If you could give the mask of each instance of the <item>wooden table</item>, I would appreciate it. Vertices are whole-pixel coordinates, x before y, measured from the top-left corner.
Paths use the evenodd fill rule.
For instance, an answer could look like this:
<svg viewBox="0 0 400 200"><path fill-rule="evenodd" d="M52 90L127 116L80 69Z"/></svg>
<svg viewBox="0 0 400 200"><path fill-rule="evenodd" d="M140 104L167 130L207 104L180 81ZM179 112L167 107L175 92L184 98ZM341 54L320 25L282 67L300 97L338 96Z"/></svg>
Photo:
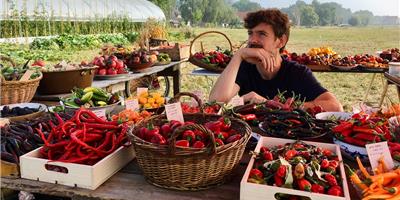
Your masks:
<svg viewBox="0 0 400 200"><path fill-rule="evenodd" d="M400 77L398 76L392 75L385 71L384 76L386 79L387 80L384 86L384 89L382 93L380 105L383 103L383 99L386 95L388 87L389 84L393 84L396 85L397 88L398 98L400 102Z"/></svg>
<svg viewBox="0 0 400 200"><path fill-rule="evenodd" d="M250 158L249 150L247 150L238 166L235 170L232 176L232 180L220 186L207 190L194 192L169 190L157 187L147 183L135 159L95 190L83 189L47 183L37 181L18 178L1 178L1 187L14 190L21 190L35 193L58 196L64 197L68 197L74 200L137 200L149 199L166 200L199 200L203 199L214 200L233 200L240 199L240 183ZM354 188L348 179L347 179L351 198L353 200L359 199ZM344 160L344 162L354 168L358 168L354 161ZM259 128L253 128L253 131L260 132ZM323 138L327 142L332 141L332 139L327 140Z"/></svg>

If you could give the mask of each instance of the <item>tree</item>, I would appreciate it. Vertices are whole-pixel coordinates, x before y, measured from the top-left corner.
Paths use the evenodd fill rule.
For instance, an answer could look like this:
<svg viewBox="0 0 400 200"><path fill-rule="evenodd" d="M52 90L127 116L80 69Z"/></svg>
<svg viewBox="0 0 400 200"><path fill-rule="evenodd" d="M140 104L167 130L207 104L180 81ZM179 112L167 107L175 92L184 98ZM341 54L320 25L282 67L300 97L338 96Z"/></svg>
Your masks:
<svg viewBox="0 0 400 200"><path fill-rule="evenodd" d="M372 21L373 17L373 13L369 11L365 10L362 10L355 12L353 15L357 17L358 17L360 24L361 25L365 26L369 24Z"/></svg>
<svg viewBox="0 0 400 200"><path fill-rule="evenodd" d="M181 13L182 18L187 22L189 21L193 24L198 24L202 21L206 7L207 9L209 1L207 0L180 0L179 3L179 9Z"/></svg>
<svg viewBox="0 0 400 200"><path fill-rule="evenodd" d="M312 6L308 5L307 5L300 8L301 18L301 25L307 26L311 26L319 24L318 23L319 18L318 16L315 12L314 8Z"/></svg>
<svg viewBox="0 0 400 200"><path fill-rule="evenodd" d="M236 8L237 10L241 12L245 12L254 11L262 9L262 7L259 3L253 2L252 2L249 0L239 0L239 1L233 4L232 7Z"/></svg>
<svg viewBox="0 0 400 200"><path fill-rule="evenodd" d="M359 20L357 16L352 16L348 21L348 23L352 26L358 26L359 24Z"/></svg>
<svg viewBox="0 0 400 200"><path fill-rule="evenodd" d="M312 4L319 18L319 22L318 24L322 26L329 25L333 24L335 21L335 7L332 5L328 3L326 3L320 4L317 0L313 0Z"/></svg>
<svg viewBox="0 0 400 200"><path fill-rule="evenodd" d="M167 20L170 19L171 19L173 11L176 5L176 0L150 0L150 2L152 2L158 6L162 9L165 15Z"/></svg>

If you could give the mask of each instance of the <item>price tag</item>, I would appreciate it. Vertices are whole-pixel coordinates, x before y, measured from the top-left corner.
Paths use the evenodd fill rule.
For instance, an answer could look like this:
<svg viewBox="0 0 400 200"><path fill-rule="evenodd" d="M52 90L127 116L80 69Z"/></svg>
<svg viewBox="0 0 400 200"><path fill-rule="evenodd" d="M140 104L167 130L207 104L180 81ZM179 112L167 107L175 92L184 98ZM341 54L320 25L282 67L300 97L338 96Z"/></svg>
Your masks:
<svg viewBox="0 0 400 200"><path fill-rule="evenodd" d="M97 116L101 118L105 118L106 116L106 111L105 113L106 109L99 109L97 110L93 110L92 112Z"/></svg>
<svg viewBox="0 0 400 200"><path fill-rule="evenodd" d="M31 76L35 71L31 70L27 70L20 79L20 81L25 81L29 80Z"/></svg>
<svg viewBox="0 0 400 200"><path fill-rule="evenodd" d="M378 162L381 157L383 156L383 159L388 169L392 169L394 166L393 160L391 156L387 142L380 142L378 143L367 144L366 146L366 148L368 155L369 159L372 169L374 169L378 166Z"/></svg>
<svg viewBox="0 0 400 200"><path fill-rule="evenodd" d="M183 113L182 112L181 103L179 102L175 103L165 105L165 107L167 118L169 121L174 120L180 121L180 122L184 123Z"/></svg>
<svg viewBox="0 0 400 200"><path fill-rule="evenodd" d="M240 97L237 95L233 97L229 103L230 104L235 107L236 106L244 105L244 101L243 97Z"/></svg>
<svg viewBox="0 0 400 200"><path fill-rule="evenodd" d="M137 90L137 96L141 96L139 95L148 91L148 88L146 88L138 87Z"/></svg>
<svg viewBox="0 0 400 200"><path fill-rule="evenodd" d="M135 110L133 111L139 110L139 106L138 101L137 99L132 99L134 100L126 100L125 103L126 109Z"/></svg>

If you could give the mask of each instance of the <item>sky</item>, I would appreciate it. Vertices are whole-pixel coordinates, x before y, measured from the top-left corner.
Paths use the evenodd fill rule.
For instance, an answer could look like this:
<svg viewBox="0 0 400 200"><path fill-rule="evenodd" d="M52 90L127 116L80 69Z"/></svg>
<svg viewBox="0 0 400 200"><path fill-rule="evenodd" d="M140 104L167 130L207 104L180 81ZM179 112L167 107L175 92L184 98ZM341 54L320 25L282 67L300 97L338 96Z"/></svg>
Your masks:
<svg viewBox="0 0 400 200"><path fill-rule="evenodd" d="M400 16L400 0L317 0L321 3L332 2L336 2L340 4L345 8L350 8L352 12L363 10L368 10L372 12L376 16L381 16L385 15L394 16ZM283 8L288 7L296 2L298 0L250 0L254 2L258 2L261 6L266 7L270 7ZM302 0L309 4L313 1L311 0Z"/></svg>

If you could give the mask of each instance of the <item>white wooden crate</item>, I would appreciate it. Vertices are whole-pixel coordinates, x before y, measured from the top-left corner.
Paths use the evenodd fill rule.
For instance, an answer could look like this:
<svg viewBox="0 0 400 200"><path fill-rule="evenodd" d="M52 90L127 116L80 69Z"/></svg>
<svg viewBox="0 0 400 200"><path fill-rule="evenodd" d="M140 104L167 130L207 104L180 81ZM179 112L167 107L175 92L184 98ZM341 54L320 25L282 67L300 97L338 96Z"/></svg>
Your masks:
<svg viewBox="0 0 400 200"><path fill-rule="evenodd" d="M20 157L20 161L21 177L23 178L64 185L94 190L111 177L135 157L133 146L125 147L122 146L115 151L92 166L80 164L69 163L50 161L39 157L40 153L39 152L40 148L32 151ZM45 164L67 168L68 173L63 173L45 169Z"/></svg>
<svg viewBox="0 0 400 200"><path fill-rule="evenodd" d="M249 163L245 173L241 181L240 188L240 200L271 200L276 199L274 195L278 193L296 195L308 197L312 200L350 200L350 196L347 183L343 162L340 162L340 168L342 180L343 185L341 186L343 189L344 197L340 197L324 194L315 193L304 191L292 189L273 186L262 184L251 183L247 182L250 172L254 164L255 160L255 155L253 155ZM265 146L270 148L281 144L292 143L296 141L289 139L284 139L268 137L261 137L256 147L255 152L259 152L261 147ZM321 143L304 141L305 143L309 144L326 149L330 150L338 155L339 160L342 161L342 157L341 155L339 146L334 144Z"/></svg>

